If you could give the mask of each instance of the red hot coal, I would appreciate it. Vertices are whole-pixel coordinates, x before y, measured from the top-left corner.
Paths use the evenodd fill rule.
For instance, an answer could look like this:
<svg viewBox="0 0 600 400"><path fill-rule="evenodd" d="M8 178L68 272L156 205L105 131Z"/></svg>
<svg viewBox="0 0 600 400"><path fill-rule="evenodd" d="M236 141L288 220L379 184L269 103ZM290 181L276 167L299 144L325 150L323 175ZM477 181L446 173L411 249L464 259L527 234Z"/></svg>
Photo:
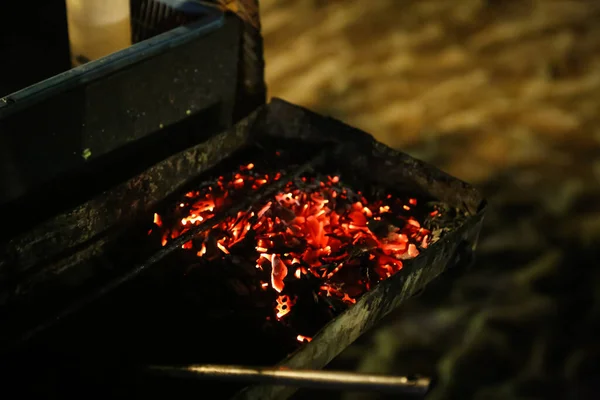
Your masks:
<svg viewBox="0 0 600 400"><path fill-rule="evenodd" d="M387 278L403 268L403 260L416 257L431 241L432 236L410 212L418 204L415 198L401 199L388 194L379 199L368 199L359 191L354 191L337 176L301 176L287 183L281 191L264 204L257 204L213 226L210 230L183 244L182 248L210 262L234 255L242 256L256 268L255 281L249 285L252 290L273 291L272 315L267 317L285 325L301 293L296 293L290 281L306 279L317 282L313 294L317 301L324 301L334 307L332 301L349 306L356 303L356 299L378 282ZM242 166L228 177L220 176L215 182L186 193L173 210L170 219L154 213L154 230L159 230L163 246L196 225L209 220L219 212L235 202L235 198L281 179L282 173L269 174L250 163ZM307 342L312 339L303 332L296 331L298 342ZM438 211L432 211L433 218Z"/></svg>

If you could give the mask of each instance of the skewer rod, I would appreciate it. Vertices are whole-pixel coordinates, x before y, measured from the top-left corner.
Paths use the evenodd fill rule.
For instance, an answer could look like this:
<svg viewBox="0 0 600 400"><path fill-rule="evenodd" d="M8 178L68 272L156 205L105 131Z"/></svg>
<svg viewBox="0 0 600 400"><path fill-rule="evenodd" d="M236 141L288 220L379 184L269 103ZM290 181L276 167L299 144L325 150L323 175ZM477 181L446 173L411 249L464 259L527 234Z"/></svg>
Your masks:
<svg viewBox="0 0 600 400"><path fill-rule="evenodd" d="M229 365L191 365L182 367L172 366L148 366L148 373L182 379L215 380L273 384L277 385L350 391L373 391L397 394L401 393L405 394L410 393L417 395L425 395L430 385L430 379L424 377L413 379L401 376L370 375L346 372L313 370L295 370L286 368L233 366Z"/></svg>

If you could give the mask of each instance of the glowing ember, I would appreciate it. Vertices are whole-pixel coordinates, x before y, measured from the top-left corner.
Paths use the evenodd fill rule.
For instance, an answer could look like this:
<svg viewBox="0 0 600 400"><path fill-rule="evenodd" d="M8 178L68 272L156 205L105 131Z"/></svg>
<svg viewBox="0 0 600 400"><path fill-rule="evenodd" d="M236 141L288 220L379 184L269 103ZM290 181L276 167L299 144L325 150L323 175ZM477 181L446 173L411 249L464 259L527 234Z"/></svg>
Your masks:
<svg viewBox="0 0 600 400"><path fill-rule="evenodd" d="M290 281L316 280L314 296L326 299L336 299L340 304L351 305L356 303L356 299L376 283L391 276L403 267L403 260L419 256L419 248L426 248L432 235L413 217L405 214L417 207L417 200L413 198L404 203L388 194L382 199L370 202L359 192L354 192L344 186L338 176L329 176L322 179L303 177L287 183L282 191L265 204L261 204L226 219L182 246L207 260L236 256L248 256L249 248L256 252L250 266L255 266L258 276L254 284L258 291L273 291L273 312L277 320L284 323L298 300ZM264 174L252 162L241 167L226 180L222 175L214 184L195 191L188 192L176 208L173 223L165 223L159 214L154 214L154 222L161 230L162 246L194 226L208 220L244 196L266 184L280 179L281 174ZM309 337L298 335L298 342L311 341Z"/></svg>
<svg viewBox="0 0 600 400"><path fill-rule="evenodd" d="M292 305L294 304L287 295L283 295L285 296L280 296L276 299L277 303L276 309L277 313L276 315L277 319L280 319L287 315L291 310Z"/></svg>
<svg viewBox="0 0 600 400"><path fill-rule="evenodd" d="M302 343L303 342L308 342L312 341L312 338L310 337L305 336L301 335L297 335L297 340Z"/></svg>
<svg viewBox="0 0 600 400"><path fill-rule="evenodd" d="M281 292L284 287L284 278L287 276L288 270L284 262L283 263L277 254L271 254L270 258L272 271L271 274L271 280L272 286L277 292Z"/></svg>
<svg viewBox="0 0 600 400"><path fill-rule="evenodd" d="M160 227L162 226L162 221L160 215L159 215L156 213L154 213L154 224L155 224Z"/></svg>

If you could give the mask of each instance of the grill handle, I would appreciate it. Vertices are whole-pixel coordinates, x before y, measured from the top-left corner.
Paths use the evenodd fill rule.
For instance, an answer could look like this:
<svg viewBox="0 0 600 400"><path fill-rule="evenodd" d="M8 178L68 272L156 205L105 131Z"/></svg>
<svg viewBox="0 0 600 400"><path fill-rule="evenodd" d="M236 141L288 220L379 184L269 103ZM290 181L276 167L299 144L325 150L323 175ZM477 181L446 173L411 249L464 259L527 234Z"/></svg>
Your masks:
<svg viewBox="0 0 600 400"><path fill-rule="evenodd" d="M426 377L412 378L397 376L372 375L335 371L307 370L297 370L280 367L255 367L224 365L191 365L187 366L147 366L144 371L153 376L159 376L177 379L212 380L258 383L308 388L350 391L384 392L394 394L410 394L424 396L429 390L431 379Z"/></svg>

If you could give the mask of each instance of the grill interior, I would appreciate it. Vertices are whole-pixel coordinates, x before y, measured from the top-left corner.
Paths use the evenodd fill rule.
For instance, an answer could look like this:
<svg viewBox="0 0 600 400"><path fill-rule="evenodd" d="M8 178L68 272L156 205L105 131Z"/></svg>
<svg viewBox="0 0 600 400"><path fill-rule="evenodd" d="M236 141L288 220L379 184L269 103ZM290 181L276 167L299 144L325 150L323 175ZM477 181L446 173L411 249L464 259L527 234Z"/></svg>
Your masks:
<svg viewBox="0 0 600 400"><path fill-rule="evenodd" d="M379 318L449 265L458 245L457 237L476 234L478 224L468 226L467 217L477 210L477 199L461 194L462 204L452 200L457 194L447 187L430 190L415 183L422 172L416 165L409 171L398 164L390 170L391 155L365 134L347 130L341 123L327 120L282 102L277 102L222 136L214 137L212 150L200 157L208 165L203 173L194 175L166 196L161 196L136 219L110 238L100 255L90 252L75 265L59 264L71 254L81 252L83 243L57 253L59 267L35 267L33 271L53 268L63 279L35 278L28 295L10 305L2 316L15 327L29 326L29 334L39 329L31 321L55 321L57 309L67 306L72 312L58 315L61 321L40 333L3 359L3 372L15 382L27 375L33 383L26 388L31 394L54 393L63 397L79 396L82 390L93 388L98 396L163 393L172 396L185 396L191 390L208 390L207 385L147 379L139 375L140 365L153 364L222 363L272 366L286 359L313 367L300 360L319 347L331 348L319 357L311 357L313 363L327 362ZM163 246L163 236L152 216L158 213L165 225L186 194L209 182L213 183L252 163L254 169L282 177L254 190L231 195L231 200L216 209L213 218L194 227L196 235L228 215L235 216L240 211L259 210L279 192L287 181L312 176L338 177L347 187L366 197L402 199L404 204L418 204L409 214L417 220L426 221L432 210L430 201L447 201L448 207L460 210L464 218L452 217L454 226L416 260L406 260L401 272L378 284L367 295L353 294L355 305L338 297L323 295L315 302L318 292L309 292L315 285L293 277L292 265L282 293L274 292L272 281L268 291L251 286L258 282L268 283L269 274L255 270L256 250L252 248L225 254L206 262L193 251L181 247L195 236L183 233ZM277 298L283 294L297 299L289 315L279 321L276 315ZM169 158L154 168L163 172L169 166L176 171L188 154L199 154L192 148ZM144 267L144 272L120 285L110 285L133 266ZM336 344L327 335L336 330L335 324L341 324L351 332ZM224 398L236 393L244 385L215 385ZM373 310L363 322L346 311ZM333 140L322 140L321 131L335 126ZM305 123L282 126L281 121L301 120ZM168 173L157 181L171 188L172 182L165 182ZM311 343L297 339L299 335L315 340ZM109 215L115 207L100 208ZM126 206L130 199L126 197L118 207ZM427 179L443 182L433 174ZM233 281L241 282L246 289L242 290ZM227 147L225 137L236 145ZM152 169L141 175L149 179ZM52 228L63 232L64 225ZM445 193L443 200L435 193ZM338 136L349 140L336 141ZM30 365L40 366L32 371Z"/></svg>

